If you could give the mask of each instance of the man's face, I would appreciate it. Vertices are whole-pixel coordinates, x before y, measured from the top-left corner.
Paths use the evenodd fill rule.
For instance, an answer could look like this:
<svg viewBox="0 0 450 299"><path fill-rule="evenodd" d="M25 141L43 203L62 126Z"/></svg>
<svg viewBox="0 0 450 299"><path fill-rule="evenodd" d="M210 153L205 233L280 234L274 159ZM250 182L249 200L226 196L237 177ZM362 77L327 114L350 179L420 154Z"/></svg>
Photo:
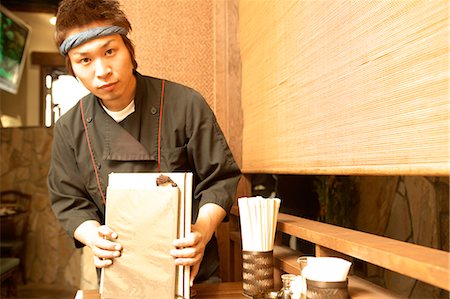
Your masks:
<svg viewBox="0 0 450 299"><path fill-rule="evenodd" d="M133 67L129 51L125 45L122 38L119 34L95 38L72 49L68 53L74 74L89 91L101 99L104 105L110 110L117 111L126 107L130 102L134 96L136 81L133 72Z"/></svg>

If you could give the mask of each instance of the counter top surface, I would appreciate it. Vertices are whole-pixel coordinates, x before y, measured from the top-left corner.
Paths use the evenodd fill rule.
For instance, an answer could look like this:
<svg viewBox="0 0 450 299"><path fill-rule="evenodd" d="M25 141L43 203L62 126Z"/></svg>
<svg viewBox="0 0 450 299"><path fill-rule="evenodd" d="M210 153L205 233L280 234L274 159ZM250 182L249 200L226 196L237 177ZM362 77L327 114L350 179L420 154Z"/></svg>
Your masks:
<svg viewBox="0 0 450 299"><path fill-rule="evenodd" d="M193 286L194 293L197 293L193 299L226 299L230 298L237 299L248 299L248 297L245 297L242 292L242 282L224 282L226 283L208 284L199 284ZM101 298L98 290L79 290L76 295L75 299L99 299Z"/></svg>

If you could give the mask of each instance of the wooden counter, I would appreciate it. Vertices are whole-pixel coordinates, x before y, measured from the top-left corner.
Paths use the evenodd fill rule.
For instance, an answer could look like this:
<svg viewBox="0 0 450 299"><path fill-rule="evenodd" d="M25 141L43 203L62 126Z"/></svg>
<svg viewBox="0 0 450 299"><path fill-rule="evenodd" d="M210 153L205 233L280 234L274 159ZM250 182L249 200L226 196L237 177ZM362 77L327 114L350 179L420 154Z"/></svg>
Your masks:
<svg viewBox="0 0 450 299"><path fill-rule="evenodd" d="M226 283L208 284L202 284L194 285L193 289L197 292L196 296L192 297L194 299L248 299L249 297L244 296L242 292L242 282L224 282ZM389 298L402 298L397 296L380 287L376 286L368 287L364 280L354 276L350 276L349 279L349 294L350 298L355 299ZM75 298L76 299L99 299L101 298L97 290L87 290L83 291L79 290Z"/></svg>
<svg viewBox="0 0 450 299"><path fill-rule="evenodd" d="M199 299L245 299L243 298L249 299L242 294L242 282L225 282L227 283L209 284L204 284L194 285L193 289L197 292L197 295L192 298ZM77 292L75 299L101 299L98 290L81 290Z"/></svg>
<svg viewBox="0 0 450 299"><path fill-rule="evenodd" d="M194 285L193 289L197 291L197 296L194 297L194 299L229 299L227 298L242 299L244 298L249 299L245 295L244 297L242 287L242 282L224 282L226 283L210 284L202 284Z"/></svg>

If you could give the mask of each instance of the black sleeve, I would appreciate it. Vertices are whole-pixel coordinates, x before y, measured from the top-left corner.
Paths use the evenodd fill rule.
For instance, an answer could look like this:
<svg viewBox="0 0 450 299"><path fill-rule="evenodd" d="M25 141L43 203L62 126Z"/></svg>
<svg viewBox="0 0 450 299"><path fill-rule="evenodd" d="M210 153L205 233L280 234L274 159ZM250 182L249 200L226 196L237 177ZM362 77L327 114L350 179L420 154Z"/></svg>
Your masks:
<svg viewBox="0 0 450 299"><path fill-rule="evenodd" d="M79 225L88 220L96 220L101 223L97 206L90 199L85 187L82 176L76 162L74 145L69 130L58 121L55 125L53 141L51 162L48 177L48 182L49 194L52 208L59 221L70 237L74 238L74 232ZM82 244L74 239L76 246L81 248Z"/></svg>
<svg viewBox="0 0 450 299"><path fill-rule="evenodd" d="M191 163L194 167L200 181L196 186L194 193L194 198L199 199L199 208L206 203L214 203L222 207L228 214L233 204L237 185L241 175L239 167L235 161L222 131L212 110L203 98L197 93L193 91L192 116L188 121L188 130L190 130L190 138L187 146L189 159L192 159Z"/></svg>

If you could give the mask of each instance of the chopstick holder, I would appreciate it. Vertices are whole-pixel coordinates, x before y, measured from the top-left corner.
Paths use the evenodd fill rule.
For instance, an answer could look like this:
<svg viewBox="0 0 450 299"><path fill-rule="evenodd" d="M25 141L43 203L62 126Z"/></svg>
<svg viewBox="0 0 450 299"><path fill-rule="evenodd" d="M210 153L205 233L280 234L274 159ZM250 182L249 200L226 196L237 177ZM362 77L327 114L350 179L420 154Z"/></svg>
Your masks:
<svg viewBox="0 0 450 299"><path fill-rule="evenodd" d="M273 272L273 248L276 230L278 212L281 200L277 198L265 198L259 196L255 197L243 197L238 199L241 231L243 266L243 292L245 296L253 297L268 291L272 291L274 287Z"/></svg>

